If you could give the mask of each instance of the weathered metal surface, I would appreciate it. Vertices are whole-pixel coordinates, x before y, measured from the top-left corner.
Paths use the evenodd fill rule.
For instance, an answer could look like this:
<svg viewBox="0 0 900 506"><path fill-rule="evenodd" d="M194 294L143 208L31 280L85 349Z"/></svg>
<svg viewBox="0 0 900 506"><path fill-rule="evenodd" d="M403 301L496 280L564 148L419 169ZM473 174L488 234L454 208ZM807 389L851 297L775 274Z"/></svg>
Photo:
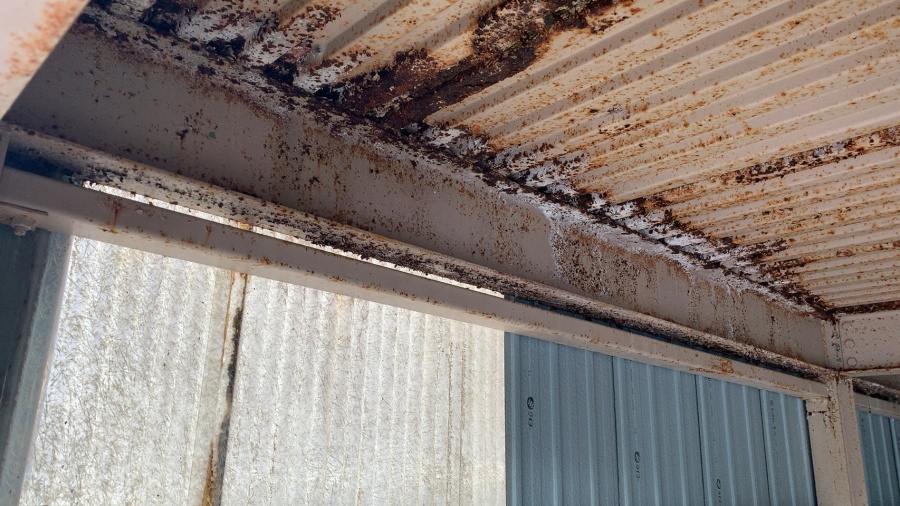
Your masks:
<svg viewBox="0 0 900 506"><path fill-rule="evenodd" d="M629 328L653 333L686 344L716 350L720 353L796 371L798 365L778 355L768 354L757 348L620 308L542 284L416 247L242 194L200 182L61 140L7 125L11 134L14 156L24 165L57 167L75 181L90 182L202 211L208 214L252 225L291 237L302 244L363 259L373 259L417 272L480 287L484 287L526 300L538 300L589 317Z"/></svg>
<svg viewBox="0 0 900 506"><path fill-rule="evenodd" d="M822 380L833 373L828 369L747 345L741 345L738 354L743 360L733 360L689 347L634 333L599 322L593 322L505 300L499 297L323 251L240 228L203 220L176 212L33 175L8 168L3 176L7 183L0 186L0 200L13 206L0 206L0 221L21 216L32 217L38 227L141 249L146 251L391 305L541 339L710 377L728 380L806 398L824 395ZM790 375L772 368L788 370ZM765 369L753 363L767 364Z"/></svg>
<svg viewBox="0 0 900 506"><path fill-rule="evenodd" d="M840 334L840 358L843 369L851 370L856 369L860 370L860 374L865 374L865 370L875 370L869 375L874 376L889 374L890 370L880 373L877 369L895 367L900 359L900 352L895 348L898 328L900 328L900 311L885 311L861 314L842 315L837 323ZM894 370L894 375L900 371Z"/></svg>
<svg viewBox="0 0 900 506"><path fill-rule="evenodd" d="M689 504L814 504L815 496L804 405L800 399L597 354L510 334L506 335L507 397L508 499L518 504L667 504L673 502Z"/></svg>
<svg viewBox="0 0 900 506"><path fill-rule="evenodd" d="M250 276L244 300L237 371L222 504L495 504L505 504L503 332L376 303Z"/></svg>
<svg viewBox="0 0 900 506"><path fill-rule="evenodd" d="M449 257L651 317L821 365L831 361L831 324L808 310L751 283L701 264L571 208L571 201L551 202L514 182L471 171L451 155L406 142L363 120L347 115L313 97L300 94L228 60L210 62L206 53L96 10L89 11L89 24L78 25L8 118L35 131L62 136L83 145L335 221ZM526 297L592 314L533 291ZM64 92L57 87L55 75L72 75ZM492 288L493 280L467 279L470 284Z"/></svg>
<svg viewBox="0 0 900 506"><path fill-rule="evenodd" d="M26 127L71 139L77 143L329 219L428 250L696 330L819 364L828 363L831 323L748 282L702 266L667 249L575 212L565 203L549 202L515 184L471 172L448 155L405 144L361 120L343 116L316 100L279 89L252 72L225 61L211 65L204 52L196 52L186 45L162 43L159 35L99 13L92 24L78 25L7 118ZM57 75L69 76L65 92L57 89Z"/></svg>
<svg viewBox="0 0 900 506"><path fill-rule="evenodd" d="M63 303L59 334L48 372L34 371L33 380L48 382L42 411L37 439L21 438L34 448L33 466L26 479L22 504L286 504L291 503L504 504L503 332L392 307L259 278L76 237Z"/></svg>
<svg viewBox="0 0 900 506"><path fill-rule="evenodd" d="M117 0L103 3L111 11L190 42L214 60L235 60L275 80L335 101L340 108L371 118L387 129L439 147L497 178L512 178L544 197L569 203L585 212L821 309L886 307L900 300L900 285L891 282L899 259L898 209L889 195L897 189L900 59L900 5L894 0L759 0L752 2L553 1L381 2L321 4L314 2L190 2ZM853 284L826 277L810 283L809 276L829 272L828 262L839 259L862 263L873 252L886 252L890 260ZM831 172L832 180L820 181L820 172Z"/></svg>
<svg viewBox="0 0 900 506"><path fill-rule="evenodd" d="M806 408L816 487L816 494L819 504L863 506L868 505L855 401L856 396L853 391L853 381L836 377L827 382L829 391L828 398L807 400Z"/></svg>
<svg viewBox="0 0 900 506"><path fill-rule="evenodd" d="M0 9L0 118L4 115L60 39L76 19L88 0L37 0L24 2L6 2Z"/></svg>

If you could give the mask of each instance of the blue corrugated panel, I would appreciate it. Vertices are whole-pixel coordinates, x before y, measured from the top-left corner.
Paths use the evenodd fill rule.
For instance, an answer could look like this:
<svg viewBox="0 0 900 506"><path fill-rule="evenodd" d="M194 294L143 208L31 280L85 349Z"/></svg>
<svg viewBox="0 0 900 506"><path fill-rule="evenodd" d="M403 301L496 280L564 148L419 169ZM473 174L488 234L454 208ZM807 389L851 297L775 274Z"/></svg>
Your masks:
<svg viewBox="0 0 900 506"><path fill-rule="evenodd" d="M694 379L690 375L621 359L614 359L616 426L619 455L619 479L623 497L620 504L648 505L671 504L702 504L703 489L699 427Z"/></svg>
<svg viewBox="0 0 900 506"><path fill-rule="evenodd" d="M760 390L760 400L763 418L767 473L771 504L778 506L783 505L802 506L815 504L815 487L805 405L801 399L781 394Z"/></svg>
<svg viewBox="0 0 900 506"><path fill-rule="evenodd" d="M759 390L702 377L696 377L699 404L700 422L704 464L703 471L707 504L729 504L770 505L766 470L766 458Z"/></svg>
<svg viewBox="0 0 900 506"><path fill-rule="evenodd" d="M900 505L900 482L898 482L897 443L897 421L882 416L860 411L858 415L858 421L869 503L874 506L881 505Z"/></svg>
<svg viewBox="0 0 900 506"><path fill-rule="evenodd" d="M510 504L631 504L635 505L698 504L806 505L816 503L804 404L799 399L684 373L514 335L507 335L507 398L508 500Z"/></svg>
<svg viewBox="0 0 900 506"><path fill-rule="evenodd" d="M568 347L550 346L538 340L509 338L506 342L507 420L507 500L509 504L533 504L538 505L619 504L616 463L615 425L611 358Z"/></svg>

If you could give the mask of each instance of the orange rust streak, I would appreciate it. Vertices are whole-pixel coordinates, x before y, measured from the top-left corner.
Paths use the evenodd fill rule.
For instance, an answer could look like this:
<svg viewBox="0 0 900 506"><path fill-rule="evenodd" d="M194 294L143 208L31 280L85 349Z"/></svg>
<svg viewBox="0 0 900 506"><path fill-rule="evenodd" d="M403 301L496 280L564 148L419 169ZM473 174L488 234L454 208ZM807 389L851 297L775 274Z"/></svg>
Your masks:
<svg viewBox="0 0 900 506"><path fill-rule="evenodd" d="M43 9L39 20L32 30L25 33L14 33L10 36L18 48L7 58L7 79L28 78L35 72L86 4L87 0L49 0Z"/></svg>

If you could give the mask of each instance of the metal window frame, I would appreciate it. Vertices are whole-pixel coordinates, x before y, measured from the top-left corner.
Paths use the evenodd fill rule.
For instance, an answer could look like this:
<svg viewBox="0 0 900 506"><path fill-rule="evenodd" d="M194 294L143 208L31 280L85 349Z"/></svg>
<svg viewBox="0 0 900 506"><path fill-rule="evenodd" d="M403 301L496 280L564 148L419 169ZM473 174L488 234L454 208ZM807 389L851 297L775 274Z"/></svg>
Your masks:
<svg viewBox="0 0 900 506"><path fill-rule="evenodd" d="M171 210L7 167L0 181L0 222L27 222L33 226L287 282L423 312L623 358L798 397L806 401L817 493L822 504L866 504L863 474L855 402L887 411L889 403L853 394L852 379L840 378L834 370L808 365L814 376L808 379L672 343L634 332L522 304L461 286L281 239L242 227L225 225Z"/></svg>

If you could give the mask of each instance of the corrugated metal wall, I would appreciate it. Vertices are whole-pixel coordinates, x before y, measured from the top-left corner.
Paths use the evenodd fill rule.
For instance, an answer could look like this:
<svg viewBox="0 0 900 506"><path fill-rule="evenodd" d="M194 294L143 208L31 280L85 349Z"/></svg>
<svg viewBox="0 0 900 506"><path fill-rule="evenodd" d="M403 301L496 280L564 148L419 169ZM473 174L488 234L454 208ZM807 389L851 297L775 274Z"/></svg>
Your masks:
<svg viewBox="0 0 900 506"><path fill-rule="evenodd" d="M33 448L33 465L23 487L23 504L502 504L505 500L503 397L503 333L372 303L76 238L38 432Z"/></svg>
<svg viewBox="0 0 900 506"><path fill-rule="evenodd" d="M224 504L504 504L505 474L503 407L503 333L497 331L383 305L258 278L250 278L245 302L223 495Z"/></svg>
<svg viewBox="0 0 900 506"><path fill-rule="evenodd" d="M900 476L898 472L900 465L900 421L871 413L858 411L858 420L869 503L874 506L883 505L900 505Z"/></svg>
<svg viewBox="0 0 900 506"><path fill-rule="evenodd" d="M802 400L781 395L514 335L506 335L508 495L514 504L707 504L804 505L816 502L805 410Z"/></svg>
<svg viewBox="0 0 900 506"><path fill-rule="evenodd" d="M216 397L206 387L218 367L232 275L225 271L86 240L75 239L63 301L55 352L52 356L44 403L33 451L33 467L23 486L22 503L28 505L97 504L200 504L213 425L200 422L201 408Z"/></svg>

